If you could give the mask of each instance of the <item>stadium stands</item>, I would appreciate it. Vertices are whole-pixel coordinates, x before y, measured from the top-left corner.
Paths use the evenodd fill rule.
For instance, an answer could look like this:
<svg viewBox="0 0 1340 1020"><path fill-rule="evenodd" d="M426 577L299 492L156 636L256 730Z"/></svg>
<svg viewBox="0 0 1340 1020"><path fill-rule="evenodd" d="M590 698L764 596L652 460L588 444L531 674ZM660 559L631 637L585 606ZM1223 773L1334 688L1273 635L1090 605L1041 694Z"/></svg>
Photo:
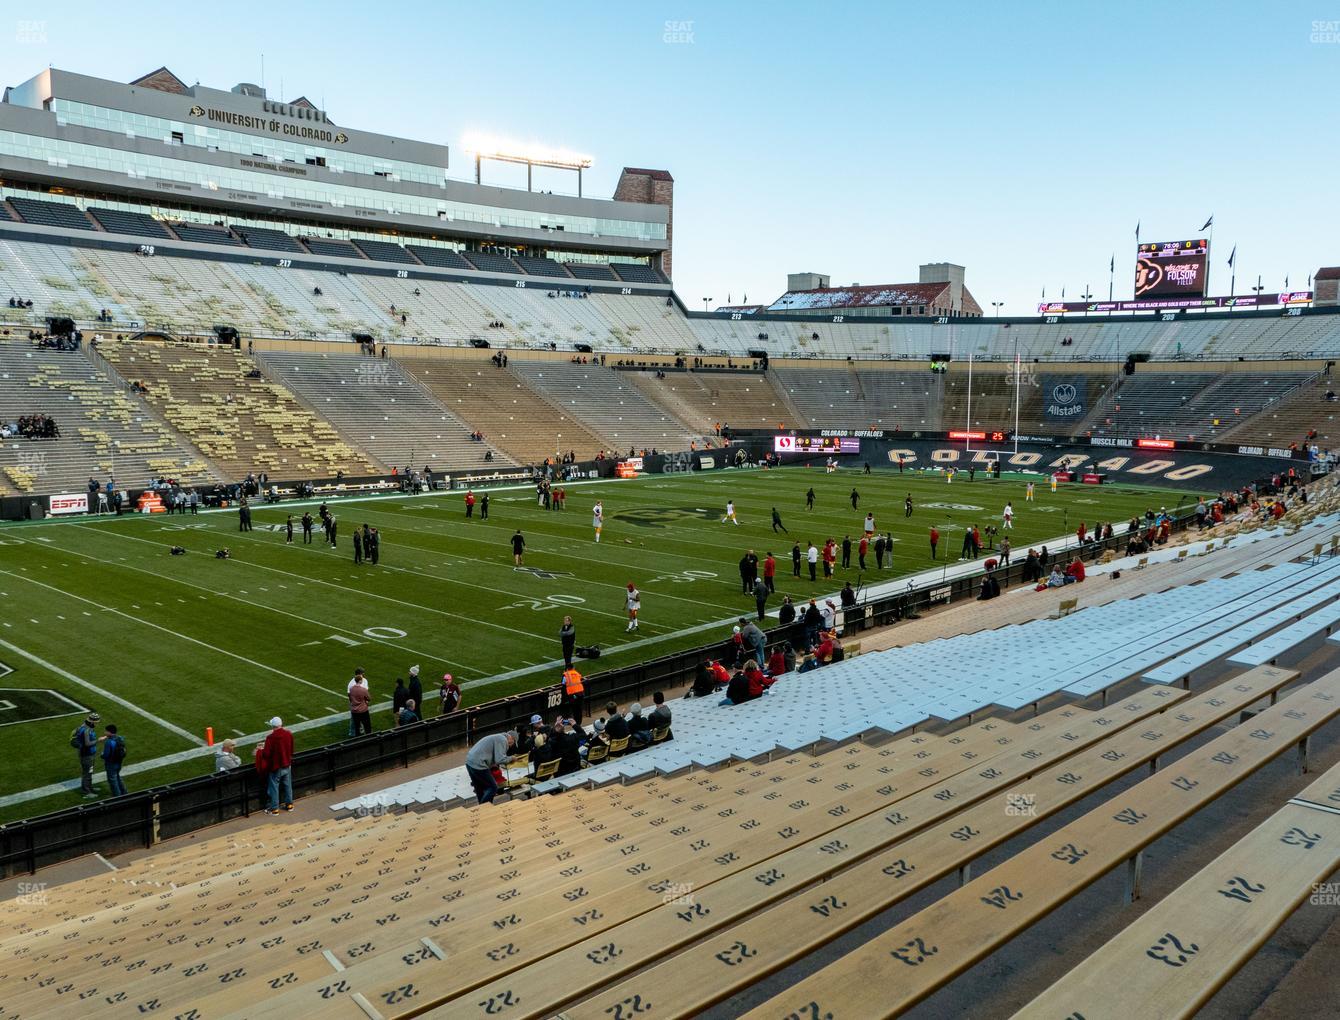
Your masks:
<svg viewBox="0 0 1340 1020"><path fill-rule="evenodd" d="M802 367L773 367L772 372L785 395L806 419L832 426L857 428L894 427L909 429L932 429L940 427L943 379L922 368L914 370L898 368L858 368L854 365Z"/></svg>
<svg viewBox="0 0 1340 1020"><path fill-rule="evenodd" d="M473 268L459 253L452 249L410 244L405 247L424 265L449 269L468 270Z"/></svg>
<svg viewBox="0 0 1340 1020"><path fill-rule="evenodd" d="M113 474L122 485L143 485L148 479L163 476L193 483L214 479L212 468L194 451L179 442L145 406L98 370L84 351L68 352L34 348L24 342L0 342L0 407L4 408L5 425L25 415L48 414L61 430L59 439L32 440L15 437L0 441L0 492L11 494L22 492L84 492L91 473L104 482Z"/></svg>
<svg viewBox="0 0 1340 1020"><path fill-rule="evenodd" d="M171 225L173 231L181 241L231 246L239 246L243 243L222 223L210 224L187 221L173 221Z"/></svg>
<svg viewBox="0 0 1340 1020"><path fill-rule="evenodd" d="M1156 431L1187 439L1212 439L1255 415L1311 380L1315 373L1280 371L1264 373L1233 372L1216 374L1148 371L1124 378L1098 401L1091 428L1095 435L1147 435Z"/></svg>
<svg viewBox="0 0 1340 1020"><path fill-rule="evenodd" d="M254 363L232 348L211 348L196 344L104 341L98 348L125 380L141 383L148 388L144 398L233 480L264 471L277 481L333 476L339 470L350 476L382 474L386 468L352 447L325 421L304 408L288 390L268 380L246 378Z"/></svg>
<svg viewBox="0 0 1340 1020"><path fill-rule="evenodd" d="M615 281L617 278L607 264L567 262L563 264L567 271L575 278L602 281Z"/></svg>
<svg viewBox="0 0 1340 1020"><path fill-rule="evenodd" d="M320 256L361 259L366 256L349 241L335 238L323 238L312 236L306 236L300 239L303 244L312 254Z"/></svg>
<svg viewBox="0 0 1340 1020"><path fill-rule="evenodd" d="M517 274L522 272L519 266L508 256L489 252L475 251L467 251L462 253L464 257L475 269L486 272Z"/></svg>
<svg viewBox="0 0 1340 1020"><path fill-rule="evenodd" d="M710 434L718 422L740 428L774 428L780 424L790 427L804 427L810 423L796 413L788 399L774 387L769 373L703 372L668 371L665 379L657 379L653 371L624 372L624 378L629 379L655 402L672 410L675 415L701 433Z"/></svg>
<svg viewBox="0 0 1340 1020"><path fill-rule="evenodd" d="M531 388L509 369L499 369L482 357L477 360L399 355L396 361L456 415L482 432L488 445L497 448L521 463L538 463L561 452L575 451L579 459L588 460L611 444Z"/></svg>
<svg viewBox="0 0 1340 1020"><path fill-rule="evenodd" d="M281 230L240 225L234 225L233 232L242 239L247 246L261 249L301 253L305 251L293 236Z"/></svg>
<svg viewBox="0 0 1340 1020"><path fill-rule="evenodd" d="M622 281L636 283L650 283L661 284L666 282L665 278L658 269L642 263L612 262L611 267Z"/></svg>
<svg viewBox="0 0 1340 1020"><path fill-rule="evenodd" d="M604 438L604 448L621 450L625 448L674 450L687 449L690 442L702 438L650 400L613 370L592 365L578 365L556 361L524 360L519 356L511 359L511 368L522 380L556 406L573 415L580 414L585 424Z"/></svg>
<svg viewBox="0 0 1340 1020"><path fill-rule="evenodd" d="M108 232L168 239L174 237L164 225L152 217L144 214L107 208L91 207L86 211L102 228Z"/></svg>
<svg viewBox="0 0 1340 1020"><path fill-rule="evenodd" d="M24 222L36 225L56 227L64 229L93 230L94 226L81 210L72 204L19 197L11 197L10 204Z"/></svg>
<svg viewBox="0 0 1340 1020"><path fill-rule="evenodd" d="M368 258L381 261L417 264L415 259L403 246L392 242L363 239L353 239L352 243Z"/></svg>
<svg viewBox="0 0 1340 1020"><path fill-rule="evenodd" d="M484 467L487 446L470 440L470 429L395 361L355 355L294 353L273 351L260 353L257 358L273 378L301 398L353 442L376 457L383 464L418 470L426 465L436 469L465 470Z"/></svg>
<svg viewBox="0 0 1340 1020"><path fill-rule="evenodd" d="M553 259L522 256L517 256L512 260L522 268L527 275L561 278L568 279L570 275L565 268Z"/></svg>

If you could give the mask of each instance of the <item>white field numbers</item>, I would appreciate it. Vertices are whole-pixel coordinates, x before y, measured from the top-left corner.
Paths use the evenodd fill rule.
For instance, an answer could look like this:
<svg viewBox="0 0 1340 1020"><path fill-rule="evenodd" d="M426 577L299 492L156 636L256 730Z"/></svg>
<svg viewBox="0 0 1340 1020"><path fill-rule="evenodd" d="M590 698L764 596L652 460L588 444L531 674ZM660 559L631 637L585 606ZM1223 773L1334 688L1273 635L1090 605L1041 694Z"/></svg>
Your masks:
<svg viewBox="0 0 1340 1020"><path fill-rule="evenodd" d="M678 572L664 574L651 579L649 585L664 582L680 584L703 580L713 580L718 577L717 573L698 570L685 570Z"/></svg>
<svg viewBox="0 0 1340 1020"><path fill-rule="evenodd" d="M363 629L362 634L367 637L376 640L397 640L407 637L407 632L397 628L386 626L374 626ZM348 647L358 646L364 643L346 635L332 634L322 639L304 643L303 647L318 645L324 642L332 642Z"/></svg>
<svg viewBox="0 0 1340 1020"><path fill-rule="evenodd" d="M574 595L556 594L541 599L531 598L525 598L501 608L506 609L528 609L532 611L540 611L559 608L566 608L585 604L585 599Z"/></svg>

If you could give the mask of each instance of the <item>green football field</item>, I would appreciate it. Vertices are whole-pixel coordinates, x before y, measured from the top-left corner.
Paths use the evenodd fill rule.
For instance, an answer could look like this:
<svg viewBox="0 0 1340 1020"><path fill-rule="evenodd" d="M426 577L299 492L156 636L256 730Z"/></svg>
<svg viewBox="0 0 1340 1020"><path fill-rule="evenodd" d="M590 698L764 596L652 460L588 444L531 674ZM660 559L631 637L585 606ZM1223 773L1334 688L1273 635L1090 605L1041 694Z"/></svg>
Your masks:
<svg viewBox="0 0 1340 1020"><path fill-rule="evenodd" d="M285 543L283 521L309 504L254 508L252 533L239 534L237 512L68 519L10 525L0 531L0 730L10 767L0 773L0 819L8 820L80 802L78 793L55 786L79 776L69 734L90 708L118 727L128 746L124 777L130 791L210 770L213 754L203 749L206 726L217 740L260 736L275 713L295 728L299 748L326 744L347 734L346 684L356 666L367 669L376 704L388 701L396 678L418 663L432 716L437 679L449 671L465 686L465 705L557 682L561 617L573 614L580 643L602 646L601 671L724 637L734 616L753 612L753 600L741 594L737 561L747 549L777 554L779 591L799 599L833 591L859 574L855 566L817 584L791 577L790 545L859 536L867 509L895 540L893 566L863 576L867 583L931 568L927 531L933 523L942 531L940 554L958 558L964 525L998 523L1006 500L1015 503L1015 551L1099 520L1125 521L1148 506L1174 505L1183 494L1149 489L1069 486L1054 495L1040 482L1035 503L1025 503L1021 478L946 482L940 476L795 468L571 484L565 513L538 509L533 489L495 490L489 520L465 520L462 493L330 501L340 523L338 545ZM354 566L349 531L365 522L381 531L381 564ZM640 630L625 634L624 587L631 580L643 593ZM524 567L514 567L509 539L519 527L527 541ZM591 508L601 498L607 519L601 544L594 543ZM736 501L740 526L720 523L727 498ZM778 507L790 536L770 529L771 507ZM373 712L377 728L391 725L389 709ZM812 512L804 508L809 486L818 495ZM910 493L916 510L905 518L902 501ZM852 486L860 491L860 510L849 504ZM218 561L213 552L226 545L233 558ZM173 544L187 548L186 556L168 555Z"/></svg>

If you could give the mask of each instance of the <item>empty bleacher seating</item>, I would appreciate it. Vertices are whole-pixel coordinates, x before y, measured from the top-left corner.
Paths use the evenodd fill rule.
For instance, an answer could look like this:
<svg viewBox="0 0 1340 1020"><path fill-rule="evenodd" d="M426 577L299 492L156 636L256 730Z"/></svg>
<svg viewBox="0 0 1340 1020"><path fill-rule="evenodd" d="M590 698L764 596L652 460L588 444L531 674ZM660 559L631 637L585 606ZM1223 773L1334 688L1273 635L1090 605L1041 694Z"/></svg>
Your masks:
<svg viewBox="0 0 1340 1020"><path fill-rule="evenodd" d="M513 260L528 275L568 279L570 275L565 268L553 259L524 256L516 256Z"/></svg>
<svg viewBox="0 0 1340 1020"><path fill-rule="evenodd" d="M521 270L511 258L502 254L478 251L467 251L462 253L472 266L481 271L500 273L520 274Z"/></svg>
<svg viewBox="0 0 1340 1020"><path fill-rule="evenodd" d="M484 468L487 446L469 439L471 430L394 360L347 354L314 354L283 352L262 352L258 358L273 377L302 398L345 435L384 464L417 470L426 465L437 471L457 471Z"/></svg>
<svg viewBox="0 0 1340 1020"><path fill-rule="evenodd" d="M383 467L366 454L351 447L327 421L314 415L287 390L269 380L246 378L254 363L236 350L199 344L105 341L99 349L125 379L141 382L148 388L145 399L233 479L264 471L276 480L300 480L333 476L340 470L350 477L383 474Z"/></svg>
<svg viewBox="0 0 1340 1020"><path fill-rule="evenodd" d="M94 230L93 224L79 208L71 204L19 197L10 197L10 204L24 221L31 224L68 229Z"/></svg>
<svg viewBox="0 0 1340 1020"><path fill-rule="evenodd" d="M60 428L60 438L36 440L14 437L0 441L0 492L83 492L91 474L103 481L114 474L122 485L141 485L150 477L167 476L194 484L214 478L214 473L200 454L178 442L164 425L115 380L110 380L91 362L86 351L66 352L36 348L18 341L0 342L0 401L6 423L29 414L49 414Z"/></svg>
<svg viewBox="0 0 1340 1020"><path fill-rule="evenodd" d="M169 239L173 236L162 223L150 216L139 213L107 208L91 207L86 211L108 232Z"/></svg>
<svg viewBox="0 0 1340 1020"><path fill-rule="evenodd" d="M574 451L580 460L589 460L611 444L574 417L571 409L560 409L523 382L511 369L499 369L482 357L476 360L418 357L407 353L398 355L396 360L458 417L482 432L488 445L498 448L520 463L538 464L559 453Z"/></svg>
<svg viewBox="0 0 1340 1020"><path fill-rule="evenodd" d="M307 236L300 240L312 254L320 256L361 259L366 257L350 241L342 239Z"/></svg>
<svg viewBox="0 0 1340 1020"><path fill-rule="evenodd" d="M605 281L612 281L617 279L608 265L590 263L568 262L563 264L566 269L574 278Z"/></svg>
<svg viewBox="0 0 1340 1020"><path fill-rule="evenodd" d="M620 279L626 282L641 283L666 283L664 276L654 267L640 263L615 262L610 265Z"/></svg>
<svg viewBox="0 0 1340 1020"><path fill-rule="evenodd" d="M367 258L376 260L412 264L417 264L413 256L401 245L391 242L356 238L351 241Z"/></svg>
<svg viewBox="0 0 1340 1020"><path fill-rule="evenodd" d="M250 247L261 249L300 253L305 251L293 236L284 231L271 228L265 228L234 224L232 230Z"/></svg>
<svg viewBox="0 0 1340 1020"><path fill-rule="evenodd" d="M470 270L474 268L457 251L448 248L410 244L405 246L423 265L449 269Z"/></svg>
<svg viewBox="0 0 1340 1020"><path fill-rule="evenodd" d="M606 448L621 450L625 448L674 450L685 449L698 434L652 402L618 372L593 365L579 365L558 361L524 360L516 356L510 362L512 370L533 389L543 394L549 402L576 416L605 439Z"/></svg>
<svg viewBox="0 0 1340 1020"><path fill-rule="evenodd" d="M209 224L187 221L175 221L170 224L173 231L181 241L230 246L240 246L242 242L223 224Z"/></svg>

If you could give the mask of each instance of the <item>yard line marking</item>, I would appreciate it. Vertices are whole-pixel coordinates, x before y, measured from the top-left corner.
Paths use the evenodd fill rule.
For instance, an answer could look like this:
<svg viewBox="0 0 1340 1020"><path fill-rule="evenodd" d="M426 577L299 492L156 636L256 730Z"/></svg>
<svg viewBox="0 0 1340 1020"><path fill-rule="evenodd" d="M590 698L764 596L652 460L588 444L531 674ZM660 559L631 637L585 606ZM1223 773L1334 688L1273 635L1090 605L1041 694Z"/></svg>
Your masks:
<svg viewBox="0 0 1340 1020"><path fill-rule="evenodd" d="M304 721L310 721L307 716L301 714L297 714L297 719Z"/></svg>
<svg viewBox="0 0 1340 1020"><path fill-rule="evenodd" d="M33 579L19 578L69 598L74 599L99 608L131 621L171 635L177 638L249 664L255 667L298 682L330 694L329 690L313 682L218 647L116 609L101 605L88 598L69 592Z"/></svg>
<svg viewBox="0 0 1340 1020"><path fill-rule="evenodd" d="M234 728L232 731L234 734L240 737L245 737L246 734L242 731L238 729Z"/></svg>
<svg viewBox="0 0 1340 1020"><path fill-rule="evenodd" d="M204 740L194 734L151 713L130 701L122 698L7 641L0 639L0 646L30 661L52 673L130 711L147 719L190 742L199 746L204 746Z"/></svg>

